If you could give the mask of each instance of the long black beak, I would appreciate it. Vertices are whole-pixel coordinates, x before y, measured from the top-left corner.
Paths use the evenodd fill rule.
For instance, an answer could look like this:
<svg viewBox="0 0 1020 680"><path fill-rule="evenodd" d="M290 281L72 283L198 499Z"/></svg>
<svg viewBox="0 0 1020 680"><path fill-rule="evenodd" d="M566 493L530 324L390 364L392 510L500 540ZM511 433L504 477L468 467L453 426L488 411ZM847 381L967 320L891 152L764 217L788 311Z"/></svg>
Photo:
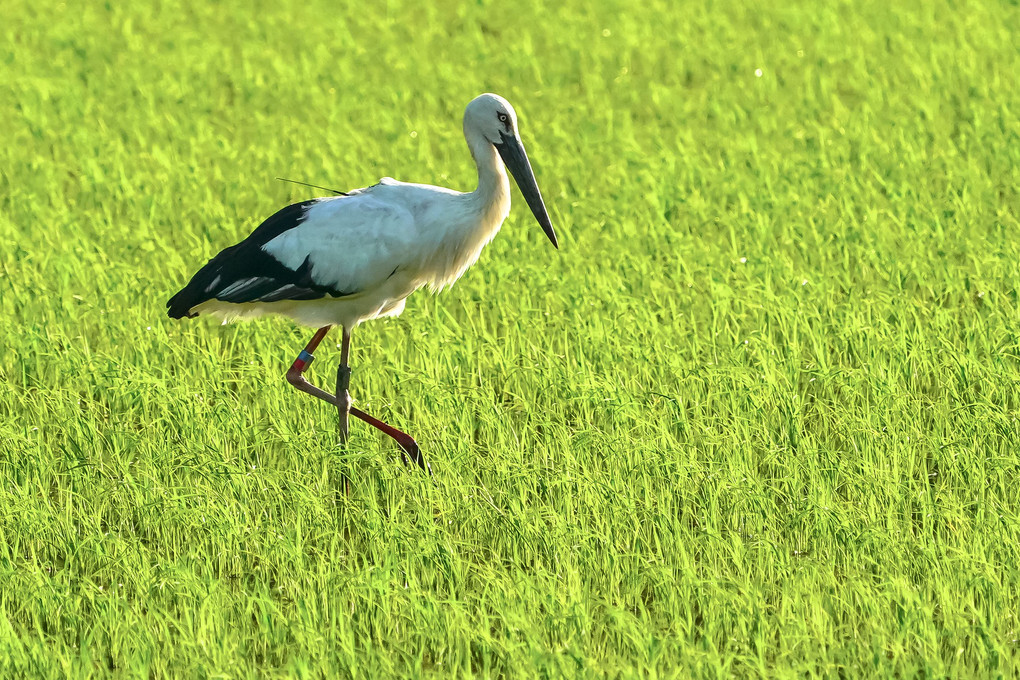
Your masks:
<svg viewBox="0 0 1020 680"><path fill-rule="evenodd" d="M516 181L521 192L538 222L554 246L558 249L558 242L528 158L522 143L518 137L513 134L501 133L502 142L494 145L504 162Z"/></svg>

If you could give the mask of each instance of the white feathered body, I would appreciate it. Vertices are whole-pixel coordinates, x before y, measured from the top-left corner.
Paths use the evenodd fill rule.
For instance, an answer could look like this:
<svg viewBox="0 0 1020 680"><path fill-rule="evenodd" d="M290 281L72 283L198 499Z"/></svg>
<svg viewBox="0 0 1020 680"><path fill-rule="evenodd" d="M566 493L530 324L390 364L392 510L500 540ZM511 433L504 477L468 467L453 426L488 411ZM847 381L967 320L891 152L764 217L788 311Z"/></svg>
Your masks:
<svg viewBox="0 0 1020 680"><path fill-rule="evenodd" d="M319 199L310 205L302 222L265 243L260 248L290 269L297 270L307 261L315 283L351 294L308 300L283 300L272 302L229 303L213 299L196 306L193 312L213 314L227 321L273 313L287 316L302 324L315 327L336 324L352 329L364 320L400 314L409 295L425 285L436 291L452 284L477 260L484 246L495 236L510 210L508 178L501 171L484 202L475 192L463 193L436 186L406 183L386 177L373 186L342 196Z"/></svg>

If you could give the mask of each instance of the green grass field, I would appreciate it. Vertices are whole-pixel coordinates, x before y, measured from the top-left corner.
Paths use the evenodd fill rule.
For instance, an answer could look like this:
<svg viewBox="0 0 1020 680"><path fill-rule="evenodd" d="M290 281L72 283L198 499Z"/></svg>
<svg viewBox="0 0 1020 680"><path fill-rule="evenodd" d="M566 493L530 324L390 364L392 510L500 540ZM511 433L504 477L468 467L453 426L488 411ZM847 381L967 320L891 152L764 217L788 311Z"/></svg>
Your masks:
<svg viewBox="0 0 1020 680"><path fill-rule="evenodd" d="M0 44L0 661L3 676L66 677L1015 677L1020 671L1020 238L1020 9L1015 1L678 3L442 3L193 3L38 3L5 1ZM282 205L322 193L275 181L276 175L351 189L387 176L472 190L475 174L460 129L464 105L483 91L500 92L517 106L523 134L562 245L553 251L518 195L504 230L457 286L437 297L419 291L398 320L368 323L355 333L352 392L357 404L417 436L437 475L434 482L400 464L397 447L355 420L348 450L338 447L335 410L293 391L282 376L311 333L282 319L226 326L167 320L163 303L202 264ZM331 341L310 371L313 381L331 384L339 354Z"/></svg>

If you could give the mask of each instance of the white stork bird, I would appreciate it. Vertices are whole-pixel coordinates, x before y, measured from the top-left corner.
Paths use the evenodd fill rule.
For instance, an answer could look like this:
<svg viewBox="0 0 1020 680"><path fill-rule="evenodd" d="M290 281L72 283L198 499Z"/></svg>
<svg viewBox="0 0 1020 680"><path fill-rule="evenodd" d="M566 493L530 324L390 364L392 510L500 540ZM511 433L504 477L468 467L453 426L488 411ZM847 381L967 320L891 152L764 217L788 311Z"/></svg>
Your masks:
<svg viewBox="0 0 1020 680"><path fill-rule="evenodd" d="M341 442L347 441L349 413L392 436L419 466L432 473L413 438L351 406L349 355L351 331L363 321L402 313L407 296L426 285L436 292L456 281L478 258L483 247L494 237L510 211L510 187L504 164L510 170L535 217L555 247L558 242L520 137L514 108L499 95L483 94L471 101L465 110L463 130L478 171L478 186L474 192L463 193L444 188L383 178L378 184L339 196L314 199L287 206L266 220L243 241L220 252L194 275L189 283L166 303L171 319L211 314L227 320L255 317L273 312L319 329L291 366L286 378L295 388L334 404L339 410ZM312 385L301 375L314 358L312 354L333 325L340 325L343 333L335 396Z"/></svg>

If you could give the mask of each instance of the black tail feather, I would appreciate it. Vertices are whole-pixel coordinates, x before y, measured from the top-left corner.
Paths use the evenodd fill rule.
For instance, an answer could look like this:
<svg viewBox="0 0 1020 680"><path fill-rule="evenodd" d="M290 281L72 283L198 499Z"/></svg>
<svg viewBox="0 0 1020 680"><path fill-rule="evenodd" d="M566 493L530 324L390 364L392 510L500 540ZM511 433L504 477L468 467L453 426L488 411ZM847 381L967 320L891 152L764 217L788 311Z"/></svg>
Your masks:
<svg viewBox="0 0 1020 680"><path fill-rule="evenodd" d="M245 242L224 249L202 267L191 279L187 285L168 300L167 305L169 317L174 319L191 318L198 316L190 311L198 305L215 297L215 293L213 284L219 276L221 280L215 288L221 289L230 282L223 281L224 265L236 259L239 250L243 248Z"/></svg>

